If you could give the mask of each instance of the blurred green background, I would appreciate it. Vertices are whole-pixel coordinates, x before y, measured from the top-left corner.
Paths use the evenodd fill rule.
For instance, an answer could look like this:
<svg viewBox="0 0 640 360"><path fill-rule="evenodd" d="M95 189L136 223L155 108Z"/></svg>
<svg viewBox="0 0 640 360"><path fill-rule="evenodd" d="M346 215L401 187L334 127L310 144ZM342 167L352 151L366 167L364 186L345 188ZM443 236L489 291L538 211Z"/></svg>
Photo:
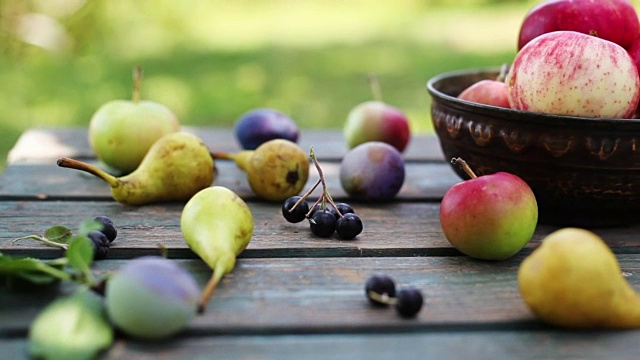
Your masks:
<svg viewBox="0 0 640 360"><path fill-rule="evenodd" d="M176 112L183 124L231 126L242 113L257 107L272 107L290 114L302 129L341 127L351 107L372 97L367 80L368 73L377 74L384 100L408 113L414 132L430 132L429 97L425 89L426 80L439 73L457 69L499 65L510 62L514 55L519 26L525 14L537 1L461 0L226 0L140 0L136 1L100 0L0 0L0 170L5 166L7 153L24 130L36 126L70 126L87 125L94 111L108 100L132 97L132 69L139 64L144 68L141 97L163 103Z"/></svg>

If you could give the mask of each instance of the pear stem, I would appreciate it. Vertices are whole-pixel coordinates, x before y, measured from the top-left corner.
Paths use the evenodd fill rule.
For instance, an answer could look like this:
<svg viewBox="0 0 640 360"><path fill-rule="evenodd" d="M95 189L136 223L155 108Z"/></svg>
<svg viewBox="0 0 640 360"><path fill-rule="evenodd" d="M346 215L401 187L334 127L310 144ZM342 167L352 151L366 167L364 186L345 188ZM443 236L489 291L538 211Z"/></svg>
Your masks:
<svg viewBox="0 0 640 360"><path fill-rule="evenodd" d="M207 284L201 295L200 301L199 301L197 309L197 313L200 314L204 313L207 304L210 299L215 291L222 277L222 272L213 270L214 271Z"/></svg>
<svg viewBox="0 0 640 360"><path fill-rule="evenodd" d="M466 161L460 158L452 158L451 163L458 166L459 167L469 176L473 179L478 177L477 176L466 162Z"/></svg>
<svg viewBox="0 0 640 360"><path fill-rule="evenodd" d="M234 160L234 154L223 152L210 152L211 157L215 160L215 159L219 159Z"/></svg>
<svg viewBox="0 0 640 360"><path fill-rule="evenodd" d="M376 75L372 73L368 73L368 80L370 89L374 100L382 102L382 99L381 87L378 80L378 79Z"/></svg>
<svg viewBox="0 0 640 360"><path fill-rule="evenodd" d="M133 76L134 80L133 95L133 102L137 104L139 103L140 99L140 91L142 79L143 72L141 67L140 66L136 66L134 70L134 74Z"/></svg>
<svg viewBox="0 0 640 360"><path fill-rule="evenodd" d="M92 165L76 160L64 157L57 160L57 166L61 167L74 169L86 172L94 175L102 179L106 182L112 187L116 187L120 185L120 181L115 177L96 167Z"/></svg>

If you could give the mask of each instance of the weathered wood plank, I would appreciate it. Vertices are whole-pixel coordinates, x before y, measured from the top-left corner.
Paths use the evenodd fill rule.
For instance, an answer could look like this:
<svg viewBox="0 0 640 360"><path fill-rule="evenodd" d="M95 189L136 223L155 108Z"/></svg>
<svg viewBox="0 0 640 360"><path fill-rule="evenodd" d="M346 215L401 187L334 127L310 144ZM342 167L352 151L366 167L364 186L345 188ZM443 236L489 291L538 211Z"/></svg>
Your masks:
<svg viewBox="0 0 640 360"><path fill-rule="evenodd" d="M48 162L59 157L73 157L83 159L96 157L89 145L86 127L53 128L47 127L29 129L21 136L8 156L8 164L28 162ZM340 129L320 130L302 129L298 143L305 151L313 146L319 159L337 161L345 154L348 149ZM183 130L196 134L202 138L212 151L231 152L240 150L232 128L198 127L185 126ZM432 134L414 134L404 154L406 160L443 161L443 155L437 138Z"/></svg>
<svg viewBox="0 0 640 360"><path fill-rule="evenodd" d="M260 202L249 202L255 222L253 239L242 256L257 257L342 256L420 255L428 253L455 253L444 237L437 221L439 208L437 203L398 203L362 206L358 203L352 203L357 212L363 219L365 230L353 241L318 238L311 233L306 222L291 224L282 217L280 205ZM80 202L60 201L42 202L20 201L16 202L2 201L0 207L3 219L0 223L0 251L11 253L33 254L48 257L60 254L59 250L44 246L34 241L27 240L12 244L12 239L33 234L42 234L49 226L62 225L74 229L83 221L98 215L108 215L118 227L118 237L113 244L110 256L122 258L157 252L160 243L172 252L187 248L180 231L180 216L183 205L151 205L143 207L126 207L114 202ZM193 256L187 252L176 252L175 256Z"/></svg>
<svg viewBox="0 0 640 360"><path fill-rule="evenodd" d="M399 202L387 204L370 204L352 203L364 223L364 231L355 240L347 241L335 238L325 239L314 236L305 222L293 224L284 221L278 204L258 202L248 202L253 214L255 223L253 239L241 257L328 257L335 256L358 257L397 256L429 256L458 255L445 238L439 223L439 207L438 203L408 202ZM48 258L61 255L60 251L31 240L25 240L12 244L12 239L33 234L40 235L50 226L61 225L74 229L82 222L99 215L106 215L113 219L120 233L111 248L110 258L129 258L146 254L157 254L160 246L166 247L172 257L194 257L184 242L180 228L181 204L151 205L140 207L127 207L114 202L31 201L0 201L0 251L10 254L18 254ZM604 238L616 253L640 253L640 225L602 229L592 229ZM557 227L539 224L533 239L526 248L525 253L537 246L541 238L553 231Z"/></svg>
<svg viewBox="0 0 640 360"><path fill-rule="evenodd" d="M111 189L105 182L91 175L73 169L59 168L54 161L50 164L17 164L8 166L0 178L0 200L7 199L70 199L111 200ZM405 163L406 174L404 184L396 199L416 201L420 200L439 201L452 184L461 181L449 164L443 162L437 163ZM245 199L249 200L256 199L246 179L246 174L232 162L227 160L216 160L217 175L212 184L228 187ZM344 199L348 197L342 188L339 179L339 163L322 162L321 165L329 191L335 199ZM309 190L319 178L316 170L313 166L310 170L309 180L303 192ZM314 195L316 199L320 192L319 188Z"/></svg>
<svg viewBox="0 0 640 360"><path fill-rule="evenodd" d="M637 344L640 335L640 331L611 332L603 333L560 331L541 332L536 330L513 332L483 330L464 332L439 331L426 333L388 334L289 335L188 337L181 337L160 343L139 342L120 339L99 358L104 360L117 359L141 360L174 359L207 360L211 359L256 360L306 359L311 360L364 360L395 359L412 360L435 359L462 360L475 359L479 360L488 359L496 360L573 359L596 360L606 359L637 360L637 354L628 344ZM26 359L26 340L20 339L0 340L0 348L5 358L15 360Z"/></svg>
<svg viewBox="0 0 640 360"><path fill-rule="evenodd" d="M464 257L348 258L294 259L239 259L234 271L225 277L211 300L204 314L198 316L189 327L187 336L222 335L254 335L316 333L320 334L431 331L463 331L467 328L520 331L540 326L519 295L516 273L523 256L517 256L506 261L496 262L478 261ZM405 319L396 315L394 309L374 307L367 303L364 293L364 282L373 273L386 273L395 279L399 287L411 285L421 289L425 297L425 306L415 319ZM18 294L1 291L0 296L0 334L25 337L28 326L38 313L56 295ZM640 254L617 256L631 286L640 289ZM211 272L200 260L179 260L179 263L195 275L200 285L204 286ZM96 262L94 267L97 275L103 275L123 265L126 260L106 260Z"/></svg>

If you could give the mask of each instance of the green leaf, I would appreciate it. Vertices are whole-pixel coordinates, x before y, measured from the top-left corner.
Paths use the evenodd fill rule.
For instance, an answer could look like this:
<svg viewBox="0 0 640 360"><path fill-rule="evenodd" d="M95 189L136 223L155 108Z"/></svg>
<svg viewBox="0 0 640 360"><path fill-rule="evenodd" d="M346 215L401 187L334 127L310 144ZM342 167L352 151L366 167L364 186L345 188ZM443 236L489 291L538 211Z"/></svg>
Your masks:
<svg viewBox="0 0 640 360"><path fill-rule="evenodd" d="M88 234L90 231L97 230L102 230L103 226L102 224L97 221L93 220L89 220L81 223L79 228L78 235L84 236Z"/></svg>
<svg viewBox="0 0 640 360"><path fill-rule="evenodd" d="M71 295L56 299L41 312L31 324L28 337L28 351L31 356L51 360L81 360L94 358L100 351L109 347L113 343L114 332L106 316L103 301L98 295L84 288L80 288Z"/></svg>
<svg viewBox="0 0 640 360"><path fill-rule="evenodd" d="M64 264L63 259L57 259L46 262L38 259L27 257L13 257L0 253L0 275L11 276L16 276L39 283L48 283L57 279L62 280L71 280L71 275L61 269Z"/></svg>
<svg viewBox="0 0 640 360"><path fill-rule="evenodd" d="M68 257L69 265L83 272L88 272L93 261L93 247L89 239L85 236L78 236L74 237L70 240L68 249L66 253L67 259Z"/></svg>
<svg viewBox="0 0 640 360"><path fill-rule="evenodd" d="M67 243L71 238L73 234L72 234L71 230L63 226L58 225L51 227L44 232L44 238L48 239L48 240L60 243Z"/></svg>

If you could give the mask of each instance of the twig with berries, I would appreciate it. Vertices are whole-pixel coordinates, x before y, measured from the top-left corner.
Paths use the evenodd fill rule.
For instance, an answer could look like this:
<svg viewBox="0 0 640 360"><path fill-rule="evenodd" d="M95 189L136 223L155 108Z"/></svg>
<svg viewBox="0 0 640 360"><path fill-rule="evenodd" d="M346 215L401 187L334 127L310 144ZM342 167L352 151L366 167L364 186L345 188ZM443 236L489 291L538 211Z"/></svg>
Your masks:
<svg viewBox="0 0 640 360"><path fill-rule="evenodd" d="M307 219L310 225L311 232L320 237L329 237L336 233L340 239L347 240L351 240L361 233L363 229L362 221L349 204L343 203L336 203L328 191L323 172L318 162L312 147L310 149L310 157L319 174L319 178L309 191L301 196L293 196L284 201L282 212L285 219L292 223L297 223ZM317 201L316 200L310 208L306 200L321 184L322 186L322 192ZM327 207L327 202L331 205Z"/></svg>

